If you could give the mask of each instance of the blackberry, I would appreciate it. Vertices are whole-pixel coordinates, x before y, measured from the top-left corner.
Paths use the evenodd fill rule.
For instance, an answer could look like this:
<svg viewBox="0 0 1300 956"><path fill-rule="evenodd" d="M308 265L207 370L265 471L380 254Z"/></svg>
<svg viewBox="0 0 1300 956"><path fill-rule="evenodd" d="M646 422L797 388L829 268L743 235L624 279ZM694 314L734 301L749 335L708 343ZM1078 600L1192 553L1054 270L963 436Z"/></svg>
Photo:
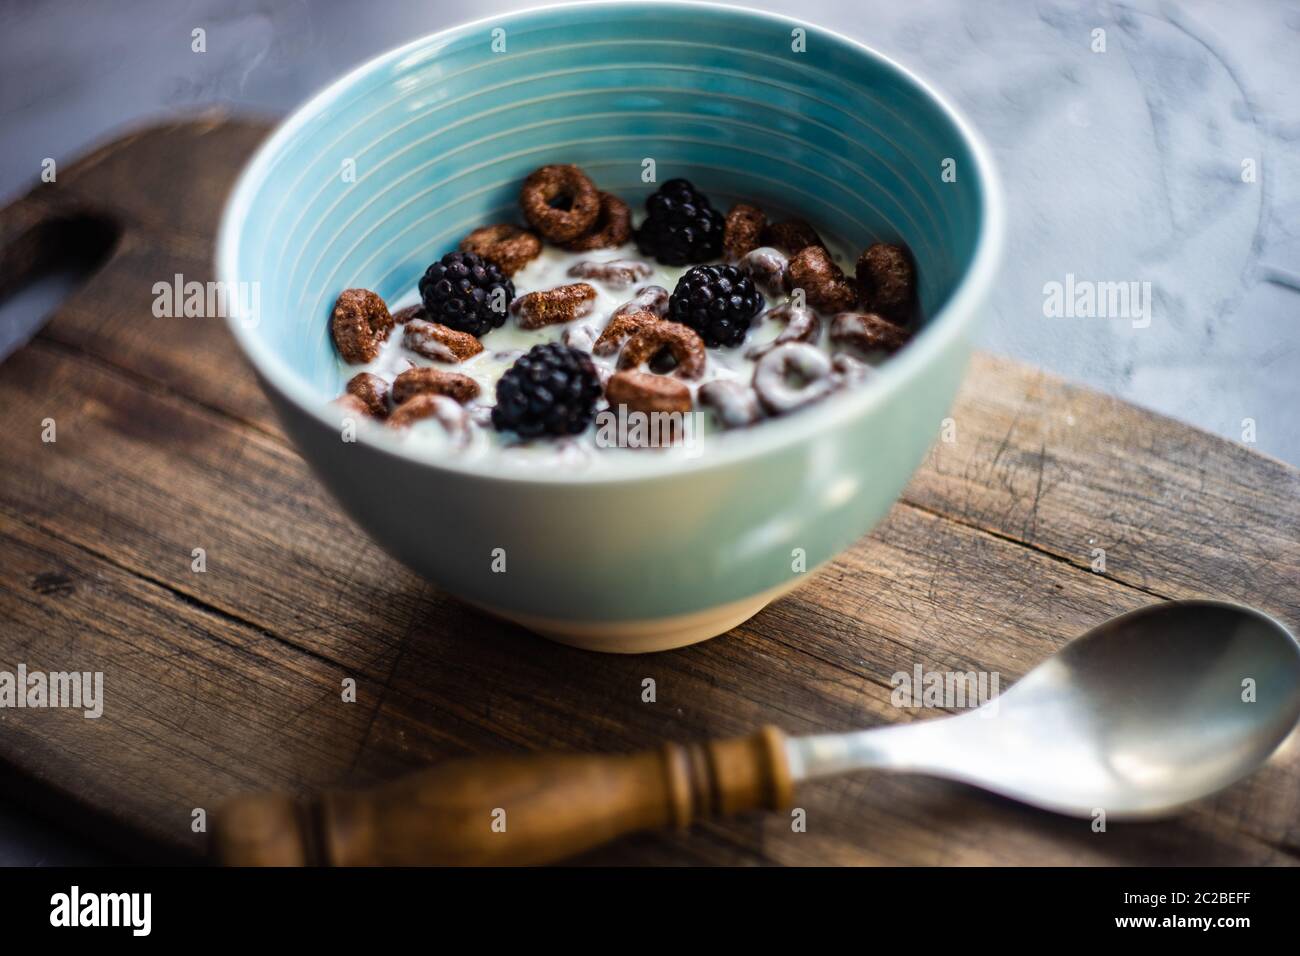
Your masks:
<svg viewBox="0 0 1300 956"><path fill-rule="evenodd" d="M587 353L556 342L534 346L502 375L496 386L497 403L492 412L492 424L498 431L511 430L526 438L550 435L576 434L583 431L594 417L595 405L602 392L599 376Z"/></svg>
<svg viewBox="0 0 1300 956"><path fill-rule="evenodd" d="M764 300L749 277L730 265L706 265L693 267L680 278L670 298L667 318L689 326L700 334L708 346L735 346L742 343L754 317L762 310Z"/></svg>
<svg viewBox="0 0 1300 956"><path fill-rule="evenodd" d="M708 199L684 179L674 179L664 183L646 200L647 218L636 234L636 242L642 254L651 256L664 264L681 266L721 257L725 221L723 215L712 207Z"/></svg>
<svg viewBox="0 0 1300 956"><path fill-rule="evenodd" d="M505 277L498 265L474 253L457 251L449 253L430 265L419 282L419 291L429 320L478 337L504 324L509 303L515 296L514 284Z"/></svg>

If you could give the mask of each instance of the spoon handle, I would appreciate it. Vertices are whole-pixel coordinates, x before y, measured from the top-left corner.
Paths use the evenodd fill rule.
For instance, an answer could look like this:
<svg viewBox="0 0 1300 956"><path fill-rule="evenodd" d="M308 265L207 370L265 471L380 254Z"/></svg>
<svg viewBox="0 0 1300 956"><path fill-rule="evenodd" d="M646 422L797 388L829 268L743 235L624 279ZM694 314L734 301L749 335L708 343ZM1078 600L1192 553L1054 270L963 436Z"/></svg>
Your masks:
<svg viewBox="0 0 1300 956"><path fill-rule="evenodd" d="M280 793L234 798L215 815L211 849L218 862L231 865L524 865L554 861L595 847L630 832L672 825L682 829L696 820L758 809L779 809L791 806L793 794L784 733L767 726L752 736L688 745L669 744L660 749L633 755L540 754L456 759L366 791L328 793L310 804Z"/></svg>

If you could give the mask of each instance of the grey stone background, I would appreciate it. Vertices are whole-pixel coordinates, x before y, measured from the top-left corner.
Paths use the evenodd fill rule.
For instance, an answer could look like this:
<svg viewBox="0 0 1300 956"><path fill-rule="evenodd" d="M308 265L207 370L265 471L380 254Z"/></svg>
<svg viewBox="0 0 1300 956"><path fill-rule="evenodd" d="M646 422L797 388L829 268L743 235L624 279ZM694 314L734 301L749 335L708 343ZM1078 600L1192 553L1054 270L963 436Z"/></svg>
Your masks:
<svg viewBox="0 0 1300 956"><path fill-rule="evenodd" d="M991 144L1002 171L1008 203L1009 251L981 344L1239 441L1244 418L1255 420L1258 450L1300 465L1300 181L1299 4L1279 2L1103 2L916 0L758 0L751 4L841 31L881 50L927 77L962 109ZM58 3L0 0L0 200L14 198L34 181L46 156L64 162L124 126L217 104L265 115L281 115L348 67L415 36L520 6L496 0L461 5L440 0L321 0L110 0ZM1143 329L1124 319L1045 317L1043 285L1068 276L1099 282L1151 282L1152 322ZM0 807L0 864L72 862L100 858L95 850L10 808ZM0 323L30 318L50 304L28 296L0 311ZM207 30L207 53L192 53L189 34L196 26ZM1105 52L1094 52L1095 30L1105 30ZM1255 182L1243 181L1243 162L1254 162Z"/></svg>

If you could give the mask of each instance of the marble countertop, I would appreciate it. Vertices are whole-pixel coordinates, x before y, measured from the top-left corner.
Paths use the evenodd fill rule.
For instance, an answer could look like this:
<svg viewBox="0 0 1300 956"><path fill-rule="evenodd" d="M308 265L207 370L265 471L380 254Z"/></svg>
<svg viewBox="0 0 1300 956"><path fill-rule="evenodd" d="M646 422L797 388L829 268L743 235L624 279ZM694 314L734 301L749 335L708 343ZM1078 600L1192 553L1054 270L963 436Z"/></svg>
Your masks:
<svg viewBox="0 0 1300 956"><path fill-rule="evenodd" d="M1300 465L1300 174L1300 101L1295 64L1300 61L1300 4L1276 2L1065 2L1061 0L917 0L904 4L865 0L756 0L754 5L839 30L890 55L930 80L964 111L991 144L1003 176L1009 223L1007 257L980 343L1237 441L1252 438L1258 450ZM16 0L0 10L0 198L13 198L38 177L44 157L66 160L125 125L218 104L265 115L284 113L339 73L388 47L469 18L464 5L441 0L373 0L365 4L295 0L122 0L49 5ZM1150 292L1149 311L1118 318L1052 316L1046 288L1065 283L1130 283ZM0 863L76 862L87 858L83 846L0 806ZM480 0L472 15L486 17L519 4ZM207 32L207 53L191 51L191 30Z"/></svg>

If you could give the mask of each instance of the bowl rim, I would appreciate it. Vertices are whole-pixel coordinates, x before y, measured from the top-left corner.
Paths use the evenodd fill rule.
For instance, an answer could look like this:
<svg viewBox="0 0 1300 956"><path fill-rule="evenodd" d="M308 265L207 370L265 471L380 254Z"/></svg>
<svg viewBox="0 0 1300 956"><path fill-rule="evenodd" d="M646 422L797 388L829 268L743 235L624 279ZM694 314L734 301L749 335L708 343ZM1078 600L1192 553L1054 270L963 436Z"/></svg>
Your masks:
<svg viewBox="0 0 1300 956"><path fill-rule="evenodd" d="M872 380L795 415L764 422L760 427L729 433L699 455L621 456L594 469L569 471L564 468L526 471L518 463L500 462L500 456L437 457L437 449L405 442L376 428L358 428L355 440L384 455L442 472L531 485L605 485L676 476L717 469L810 440L872 410L917 375L971 326L999 270L1003 253L1005 226L1001 184L989 147L962 113L920 76L869 45L826 27L780 14L730 4L693 0L584 0L527 7L473 20L419 37L368 59L325 86L282 119L245 164L224 206L215 244L216 277L229 288L237 287L240 232L267 168L303 126L369 74L441 40L491 24L508 26L513 19L543 14L562 15L593 8L658 7L686 10L708 9L817 31L857 51L919 90L948 119L972 156L980 192L980 219L974 254L946 303L928 321L910 345L883 364ZM227 325L262 382L303 413L335 432L340 424L313 387L243 321L237 308L227 309Z"/></svg>

